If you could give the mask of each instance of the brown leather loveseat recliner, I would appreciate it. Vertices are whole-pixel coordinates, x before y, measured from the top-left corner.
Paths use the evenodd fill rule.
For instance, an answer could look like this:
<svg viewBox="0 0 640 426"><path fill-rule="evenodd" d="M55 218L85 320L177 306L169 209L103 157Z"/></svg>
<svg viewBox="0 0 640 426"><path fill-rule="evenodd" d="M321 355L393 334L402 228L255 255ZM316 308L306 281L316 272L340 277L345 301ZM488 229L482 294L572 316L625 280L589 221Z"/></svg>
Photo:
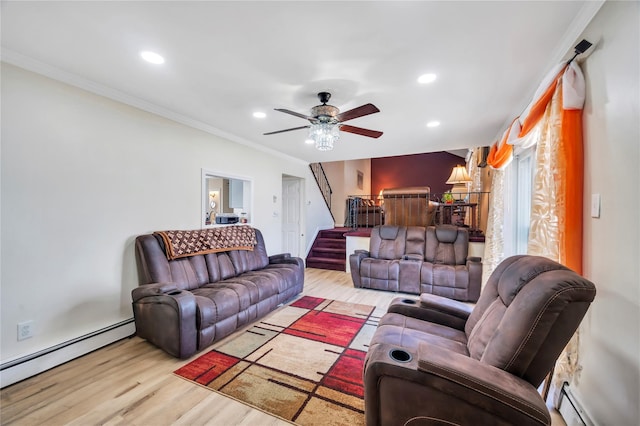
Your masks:
<svg viewBox="0 0 640 426"><path fill-rule="evenodd" d="M565 267L546 258L533 256L514 256L504 260L491 275L478 302L473 309L469 305L428 294L421 295L419 301L403 298L394 300L380 322L371 342L364 364L365 406L366 425L370 426L436 424L459 425L549 425L551 421L545 402L536 389L553 367L557 358L576 330L594 298L596 290L592 283Z"/></svg>
<svg viewBox="0 0 640 426"><path fill-rule="evenodd" d="M468 256L469 238L468 229L449 225L423 227L417 226L400 226L385 225L375 227L371 230L369 251L357 249L350 257L350 268L353 282L355 287L367 288L416 294L429 293L462 301L475 302L479 298L482 275L482 264L480 258Z"/></svg>
<svg viewBox="0 0 640 426"><path fill-rule="evenodd" d="M196 255L168 260L163 239L156 234L143 235L136 238L135 243L140 285L132 291L133 307L137 335L147 340L175 357L186 358L228 335L237 329L265 315L302 292L304 280L304 264L302 259L285 254L267 256L264 240L260 231L255 229L256 244L252 250L234 250Z"/></svg>

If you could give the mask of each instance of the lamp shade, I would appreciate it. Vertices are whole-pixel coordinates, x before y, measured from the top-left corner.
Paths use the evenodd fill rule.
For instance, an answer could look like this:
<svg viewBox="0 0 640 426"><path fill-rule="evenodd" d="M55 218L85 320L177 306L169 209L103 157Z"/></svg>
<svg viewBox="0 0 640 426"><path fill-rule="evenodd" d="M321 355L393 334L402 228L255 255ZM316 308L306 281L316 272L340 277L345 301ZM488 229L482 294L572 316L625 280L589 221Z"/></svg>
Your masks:
<svg viewBox="0 0 640 426"><path fill-rule="evenodd" d="M471 182L472 180L468 174L465 167L460 165L454 167L450 176L446 182L446 184L457 184L462 183Z"/></svg>

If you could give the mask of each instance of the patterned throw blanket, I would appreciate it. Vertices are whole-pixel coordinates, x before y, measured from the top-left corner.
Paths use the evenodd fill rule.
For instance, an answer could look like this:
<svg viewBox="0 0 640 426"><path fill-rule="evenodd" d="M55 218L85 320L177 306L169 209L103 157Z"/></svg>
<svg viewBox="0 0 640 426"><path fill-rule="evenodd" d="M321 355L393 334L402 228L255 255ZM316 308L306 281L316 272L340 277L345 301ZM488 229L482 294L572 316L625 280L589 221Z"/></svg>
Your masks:
<svg viewBox="0 0 640 426"><path fill-rule="evenodd" d="M164 243L166 255L169 260L196 255L226 251L233 250L248 250L252 251L257 242L256 232L252 226L232 226L185 231L181 230L159 231L154 233L162 238Z"/></svg>

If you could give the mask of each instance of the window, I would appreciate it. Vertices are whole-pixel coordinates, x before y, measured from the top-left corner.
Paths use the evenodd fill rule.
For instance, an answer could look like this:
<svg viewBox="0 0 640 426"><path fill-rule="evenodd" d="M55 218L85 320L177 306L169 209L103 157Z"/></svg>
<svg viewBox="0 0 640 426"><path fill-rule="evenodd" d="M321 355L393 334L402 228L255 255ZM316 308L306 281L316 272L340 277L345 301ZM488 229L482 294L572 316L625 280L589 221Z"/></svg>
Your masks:
<svg viewBox="0 0 640 426"><path fill-rule="evenodd" d="M216 217L234 218L230 221L235 223L235 217L238 222L251 222L252 206L252 182L249 178L230 175L209 170L202 169L202 227L212 226L216 225ZM225 219L224 223L229 222Z"/></svg>
<svg viewBox="0 0 640 426"><path fill-rule="evenodd" d="M508 166L505 182L504 252L506 257L518 254L526 254L527 252L530 223L533 176L535 161L535 147L531 147L524 150L516 151L513 162Z"/></svg>

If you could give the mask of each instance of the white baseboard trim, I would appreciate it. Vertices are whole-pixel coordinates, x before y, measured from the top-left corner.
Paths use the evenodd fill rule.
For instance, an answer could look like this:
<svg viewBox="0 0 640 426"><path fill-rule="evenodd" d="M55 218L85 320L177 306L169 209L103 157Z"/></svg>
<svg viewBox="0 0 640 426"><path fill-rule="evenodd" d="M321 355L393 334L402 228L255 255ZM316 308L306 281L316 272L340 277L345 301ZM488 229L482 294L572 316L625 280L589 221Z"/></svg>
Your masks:
<svg viewBox="0 0 640 426"><path fill-rule="evenodd" d="M88 334L26 356L4 363L0 367L0 389L48 370L112 343L135 334L135 324L132 318Z"/></svg>
<svg viewBox="0 0 640 426"><path fill-rule="evenodd" d="M579 398L568 383L564 382L562 386L557 408L564 420L567 426L594 426L594 423L585 409Z"/></svg>

